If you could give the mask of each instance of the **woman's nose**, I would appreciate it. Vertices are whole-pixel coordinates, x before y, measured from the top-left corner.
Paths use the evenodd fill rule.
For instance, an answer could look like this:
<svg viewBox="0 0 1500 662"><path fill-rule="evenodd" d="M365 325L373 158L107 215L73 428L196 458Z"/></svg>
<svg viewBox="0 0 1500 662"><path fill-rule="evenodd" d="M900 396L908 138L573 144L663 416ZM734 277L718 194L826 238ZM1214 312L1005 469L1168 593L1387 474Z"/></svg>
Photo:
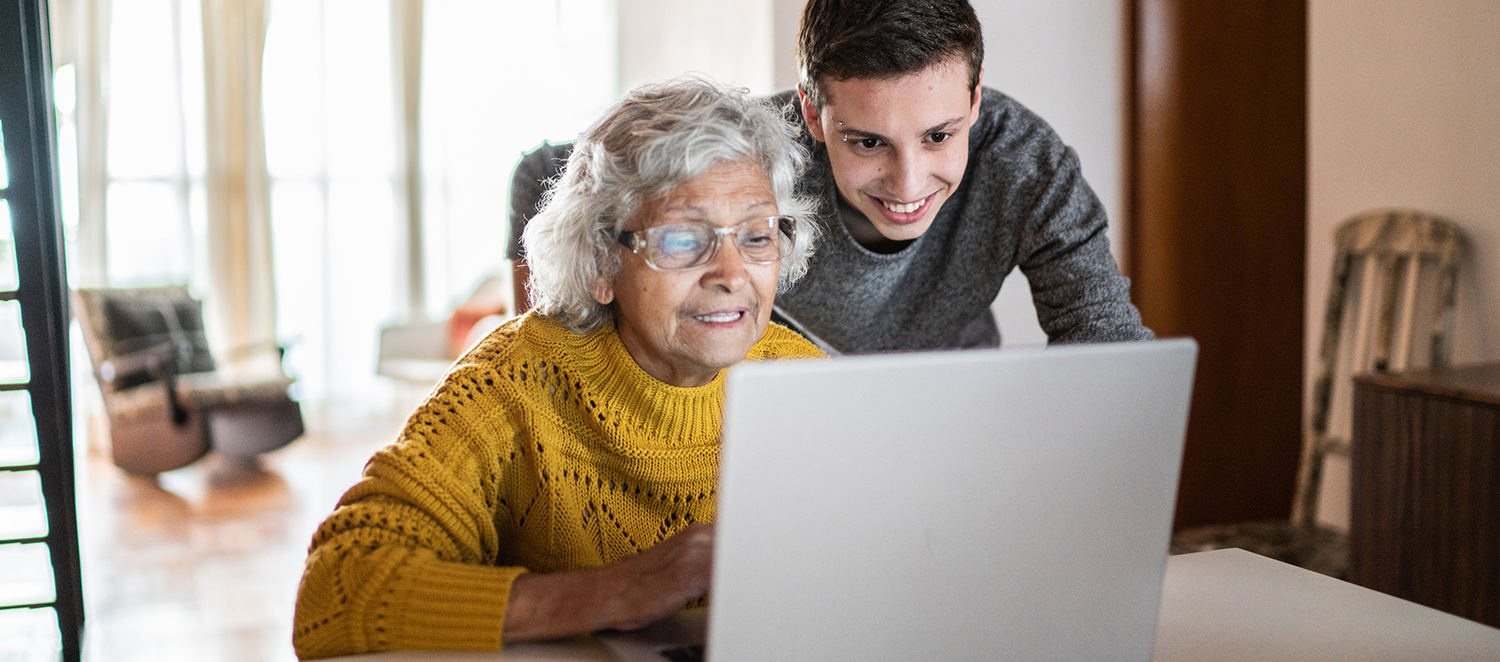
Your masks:
<svg viewBox="0 0 1500 662"><path fill-rule="evenodd" d="M702 279L705 286L722 286L728 291L734 291L748 281L748 273L743 255L734 236L722 238L714 256L707 265Z"/></svg>

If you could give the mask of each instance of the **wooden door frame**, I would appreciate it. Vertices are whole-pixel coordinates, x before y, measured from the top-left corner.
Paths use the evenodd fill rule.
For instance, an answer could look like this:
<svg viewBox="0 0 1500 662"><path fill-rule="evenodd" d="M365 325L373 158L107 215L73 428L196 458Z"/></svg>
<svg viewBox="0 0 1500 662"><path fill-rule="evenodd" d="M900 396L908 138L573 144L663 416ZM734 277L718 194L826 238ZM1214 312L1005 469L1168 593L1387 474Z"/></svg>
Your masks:
<svg viewBox="0 0 1500 662"><path fill-rule="evenodd" d="M1126 200L1130 222L1126 229L1127 273L1144 322L1161 336L1191 335L1199 340L1201 352L1177 509L1177 527L1289 517L1302 434L1307 154L1307 0L1250 3L1176 0L1126 0Z"/></svg>

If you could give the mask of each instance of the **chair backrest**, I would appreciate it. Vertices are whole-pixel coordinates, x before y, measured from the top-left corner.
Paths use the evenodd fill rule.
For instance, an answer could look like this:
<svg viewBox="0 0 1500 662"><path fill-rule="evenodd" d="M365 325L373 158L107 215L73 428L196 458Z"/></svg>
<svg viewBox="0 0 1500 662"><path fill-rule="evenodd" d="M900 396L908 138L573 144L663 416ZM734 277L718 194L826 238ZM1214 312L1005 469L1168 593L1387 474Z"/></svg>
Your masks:
<svg viewBox="0 0 1500 662"><path fill-rule="evenodd" d="M204 330L201 302L192 297L185 286L166 286L141 288L87 288L75 290L75 313L78 317L95 372L103 384L119 389L152 381L153 377L140 368L141 362L117 375L115 366L129 364L128 357L160 353L165 369L177 374L213 371L216 367Z"/></svg>
<svg viewBox="0 0 1500 662"><path fill-rule="evenodd" d="M1373 371L1401 371L1417 367L1440 367L1452 359L1458 261L1464 242L1462 231L1451 221L1418 210L1388 209L1366 212L1346 220L1336 229L1333 271L1326 302L1324 323L1293 519L1310 525L1316 516L1324 454L1346 451L1352 402L1352 376Z"/></svg>

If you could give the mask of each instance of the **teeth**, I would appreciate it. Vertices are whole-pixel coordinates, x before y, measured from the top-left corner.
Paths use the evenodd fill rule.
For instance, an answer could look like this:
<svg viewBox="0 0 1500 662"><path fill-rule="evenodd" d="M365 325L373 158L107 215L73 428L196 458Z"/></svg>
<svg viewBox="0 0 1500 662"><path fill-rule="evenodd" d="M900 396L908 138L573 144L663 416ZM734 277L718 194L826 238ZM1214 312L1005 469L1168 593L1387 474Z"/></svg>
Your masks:
<svg viewBox="0 0 1500 662"><path fill-rule="evenodd" d="M922 207L925 201L926 200L905 204L899 204L883 203L886 207L888 209L896 213L911 213Z"/></svg>
<svg viewBox="0 0 1500 662"><path fill-rule="evenodd" d="M695 316L697 320L710 323L718 323L731 322L740 318L743 313L737 312L724 312L705 315Z"/></svg>

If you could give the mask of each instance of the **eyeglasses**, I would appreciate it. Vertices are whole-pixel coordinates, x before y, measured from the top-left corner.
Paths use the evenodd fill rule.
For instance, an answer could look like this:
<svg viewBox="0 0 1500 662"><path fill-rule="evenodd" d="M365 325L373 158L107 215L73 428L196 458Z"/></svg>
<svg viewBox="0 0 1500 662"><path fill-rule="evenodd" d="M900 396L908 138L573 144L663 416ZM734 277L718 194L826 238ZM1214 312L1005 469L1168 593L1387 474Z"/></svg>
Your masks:
<svg viewBox="0 0 1500 662"><path fill-rule="evenodd" d="M758 264L771 264L789 256L794 245L795 220L789 216L774 216L746 221L730 227L718 227L701 222L679 223L653 227L643 231L621 231L618 236L619 242L635 253L642 256L649 266L660 271L673 271L694 268L710 262L715 256L721 240L727 236L733 236L742 258L747 262Z"/></svg>

